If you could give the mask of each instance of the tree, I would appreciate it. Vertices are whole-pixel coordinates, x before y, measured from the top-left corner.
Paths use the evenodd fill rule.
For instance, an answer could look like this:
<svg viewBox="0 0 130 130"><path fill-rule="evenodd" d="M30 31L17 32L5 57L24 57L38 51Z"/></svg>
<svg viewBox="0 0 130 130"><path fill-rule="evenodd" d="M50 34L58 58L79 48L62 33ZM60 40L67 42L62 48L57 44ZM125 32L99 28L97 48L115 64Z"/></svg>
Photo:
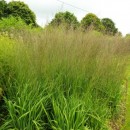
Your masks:
<svg viewBox="0 0 130 130"><path fill-rule="evenodd" d="M111 19L107 18L103 18L101 21L103 25L105 28L105 33L108 34L115 35L118 31L118 30L115 26L115 24Z"/></svg>
<svg viewBox="0 0 130 130"><path fill-rule="evenodd" d="M104 26L102 24L100 20L95 14L90 13L86 15L81 21L81 27L84 31L89 29L89 28L99 31L103 31L104 30Z"/></svg>
<svg viewBox="0 0 130 130"><path fill-rule="evenodd" d="M63 24L68 28L73 28L74 29L78 27L78 23L79 25L77 18L74 16L75 15L67 11L65 12L60 12L56 14L54 19L52 20L50 24L53 26L59 26Z"/></svg>
<svg viewBox="0 0 130 130"><path fill-rule="evenodd" d="M3 17L7 16L6 15L7 4L6 1L2 0L0 2L0 19Z"/></svg>
<svg viewBox="0 0 130 130"><path fill-rule="evenodd" d="M7 14L10 18L10 16L19 17L24 20L25 23L29 25L30 24L32 24L34 27L36 24L36 16L35 15L29 8L25 3L18 1L13 1L9 3L8 2L6 13L7 11Z"/></svg>

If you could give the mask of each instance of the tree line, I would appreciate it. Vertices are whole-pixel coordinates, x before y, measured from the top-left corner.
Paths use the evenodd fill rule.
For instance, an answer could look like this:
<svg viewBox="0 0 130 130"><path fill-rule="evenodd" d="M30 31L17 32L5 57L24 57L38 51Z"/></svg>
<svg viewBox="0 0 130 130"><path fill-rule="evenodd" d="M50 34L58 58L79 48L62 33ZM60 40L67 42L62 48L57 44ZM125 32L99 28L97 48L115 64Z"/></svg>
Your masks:
<svg viewBox="0 0 130 130"><path fill-rule="evenodd" d="M67 11L65 12L60 12L55 15L54 20L53 18L50 24L54 26L61 26L59 25L64 24L68 27L66 28L71 28L75 29L79 27L84 31L86 31L90 29L105 33L105 34L116 35L114 34L118 33L118 29L115 26L115 24L111 19L107 18L99 19L95 14L91 13L87 14L81 21L82 22L78 22L78 21L75 15Z"/></svg>
<svg viewBox="0 0 130 130"><path fill-rule="evenodd" d="M70 12L66 11L67 12L61 12L57 13L50 23L47 25L49 25L57 27L64 24L67 29L75 29L80 28L84 31L86 31L90 29L105 33L106 34L110 35L114 35L118 33L119 33L117 28L116 27L114 22L109 18L105 18L101 19L96 16L95 14L91 13L88 14L79 22L74 14ZM0 19L5 18L11 17L12 16L16 18L19 17L24 21L27 25L38 26L36 22L36 17L34 13L24 2L16 1L12 1L8 3L4 0L1 0L0 3Z"/></svg>

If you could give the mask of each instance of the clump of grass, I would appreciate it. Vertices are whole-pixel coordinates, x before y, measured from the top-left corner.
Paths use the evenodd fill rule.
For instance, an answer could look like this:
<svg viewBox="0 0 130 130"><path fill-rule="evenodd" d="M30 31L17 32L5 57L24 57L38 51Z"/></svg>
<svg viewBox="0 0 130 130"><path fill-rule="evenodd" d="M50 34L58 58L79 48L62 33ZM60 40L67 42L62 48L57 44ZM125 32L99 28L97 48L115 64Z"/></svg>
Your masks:
<svg viewBox="0 0 130 130"><path fill-rule="evenodd" d="M8 72L13 72L13 80L9 80L9 83L5 85L7 89L4 98L6 108L8 112L8 116L4 121L0 128L3 129L24 129L33 130L37 129L54 130L69 130L73 129L78 130L88 129L97 130L108 130L108 121L117 115L122 94L122 82L125 76L125 66L126 60L124 56L124 40L119 37L111 37L100 34L96 35L94 32L83 33L79 31L69 31L61 29L56 29L50 28L39 33L33 32L20 32L19 36L15 41L9 52L5 52L5 54L10 52L11 58L5 57L4 59L8 64L10 68ZM5 39L4 43L8 43Z"/></svg>
<svg viewBox="0 0 130 130"><path fill-rule="evenodd" d="M126 100L125 104L126 102L125 107L125 113L124 111L125 116L124 119L125 117L125 122L121 130L129 130L130 128L130 122L129 124L130 120L130 110L129 112L130 105L130 101L129 103L130 97L130 85L129 87L130 83L130 66L129 68L130 64L130 61L128 60L127 76L128 77L125 82L124 86L127 88L125 92L125 102ZM130 41L129 44L130 46Z"/></svg>

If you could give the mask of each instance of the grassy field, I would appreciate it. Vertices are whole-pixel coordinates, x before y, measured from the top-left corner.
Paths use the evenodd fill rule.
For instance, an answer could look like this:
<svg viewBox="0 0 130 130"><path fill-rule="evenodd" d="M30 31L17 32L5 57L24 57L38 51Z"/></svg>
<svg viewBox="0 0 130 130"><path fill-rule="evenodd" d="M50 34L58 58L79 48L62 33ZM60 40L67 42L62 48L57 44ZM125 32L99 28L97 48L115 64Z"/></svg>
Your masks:
<svg viewBox="0 0 130 130"><path fill-rule="evenodd" d="M128 47L123 38L119 37L106 36L93 31L85 33L78 31L69 31L61 29L55 29L51 28L40 32L22 30L14 34L11 34L11 38L7 36L0 36L0 109L0 130L66 130L109 130L111 126L110 123L113 119L118 118L120 114L122 94L123 89L122 87L124 79L126 75L127 55L127 51Z"/></svg>
<svg viewBox="0 0 130 130"><path fill-rule="evenodd" d="M122 130L130 130L130 63L129 61L128 68L128 84L127 82L128 88L127 97L126 110L126 121L124 127L123 126Z"/></svg>

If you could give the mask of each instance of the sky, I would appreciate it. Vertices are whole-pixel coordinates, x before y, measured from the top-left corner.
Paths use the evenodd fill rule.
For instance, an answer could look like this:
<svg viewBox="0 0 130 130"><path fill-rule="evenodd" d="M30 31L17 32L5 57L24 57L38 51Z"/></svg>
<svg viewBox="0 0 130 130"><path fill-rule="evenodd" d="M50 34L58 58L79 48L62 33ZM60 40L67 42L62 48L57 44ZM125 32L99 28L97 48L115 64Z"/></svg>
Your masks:
<svg viewBox="0 0 130 130"><path fill-rule="evenodd" d="M69 11L75 15L78 19L80 21L85 15L89 13L93 13L97 15L100 19L105 18L109 18L113 20L116 26L122 33L124 35L128 33L130 33L130 0L20 0L18 1L22 1L28 5L32 11L36 14L37 22L40 25L44 27L46 24L50 22L53 17L54 19L55 14L58 12L65 11ZM12 0L7 0L5 1L9 2ZM69 6L72 5L74 6Z"/></svg>

